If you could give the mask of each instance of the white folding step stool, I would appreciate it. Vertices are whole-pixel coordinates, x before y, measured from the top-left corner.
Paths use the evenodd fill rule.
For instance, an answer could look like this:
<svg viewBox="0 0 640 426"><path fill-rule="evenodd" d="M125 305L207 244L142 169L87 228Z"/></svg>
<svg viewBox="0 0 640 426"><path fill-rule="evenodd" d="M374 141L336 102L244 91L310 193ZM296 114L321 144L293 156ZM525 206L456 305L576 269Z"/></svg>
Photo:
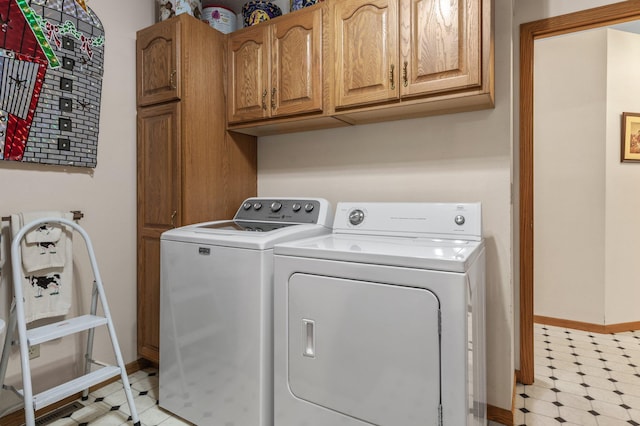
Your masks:
<svg viewBox="0 0 640 426"><path fill-rule="evenodd" d="M35 411L80 392L86 397L90 387L120 374L130 411L133 424L139 426L140 422L136 410L126 370L118 343L92 246L88 235L79 225L66 219L49 217L36 220L22 227L13 240L11 246L11 256L14 292L14 298L11 308L0 365L0 416L16 410L24 404L26 426L35 426ZM24 300L22 288L22 260L20 244L25 234L45 223L56 223L69 226L80 234L84 238L93 271L94 279L90 314L69 318L59 322L27 330L23 303L16 303ZM85 375L77 378L35 395L33 394L28 347L84 331L88 332L85 360ZM93 336L95 328L103 325L107 326L118 366L106 365L92 359ZM16 326L18 334L22 373L23 389L17 390L4 384L9 357ZM105 316L96 316L98 299L101 304ZM99 369L92 371L92 365L100 365Z"/></svg>

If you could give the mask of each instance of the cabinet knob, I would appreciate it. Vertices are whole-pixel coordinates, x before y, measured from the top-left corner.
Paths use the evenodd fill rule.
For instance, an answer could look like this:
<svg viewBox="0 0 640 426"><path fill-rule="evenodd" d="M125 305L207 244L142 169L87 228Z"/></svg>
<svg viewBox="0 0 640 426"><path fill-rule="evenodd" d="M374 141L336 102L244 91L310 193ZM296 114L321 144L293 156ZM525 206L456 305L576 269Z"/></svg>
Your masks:
<svg viewBox="0 0 640 426"><path fill-rule="evenodd" d="M172 89L176 89L177 87L174 77L177 75L177 70L173 70L170 75L170 85Z"/></svg>
<svg viewBox="0 0 640 426"><path fill-rule="evenodd" d="M407 87L408 85L408 62L406 61L404 61L403 68L403 83L404 87Z"/></svg>
<svg viewBox="0 0 640 426"><path fill-rule="evenodd" d="M394 64L391 64L390 69L390 77L391 89L393 90L395 89L394 72L394 68L395 68Z"/></svg>
<svg viewBox="0 0 640 426"><path fill-rule="evenodd" d="M271 106L272 110L275 110L276 108L276 102L275 97L276 93L276 89L275 86L272 90L271 97Z"/></svg>
<svg viewBox="0 0 640 426"><path fill-rule="evenodd" d="M175 210L174 210L171 215L170 222L171 227L174 228L175 228L175 219L177 215L177 211Z"/></svg>
<svg viewBox="0 0 640 426"><path fill-rule="evenodd" d="M267 91L266 88L263 92L262 97L262 109L265 110L267 109L266 102Z"/></svg>

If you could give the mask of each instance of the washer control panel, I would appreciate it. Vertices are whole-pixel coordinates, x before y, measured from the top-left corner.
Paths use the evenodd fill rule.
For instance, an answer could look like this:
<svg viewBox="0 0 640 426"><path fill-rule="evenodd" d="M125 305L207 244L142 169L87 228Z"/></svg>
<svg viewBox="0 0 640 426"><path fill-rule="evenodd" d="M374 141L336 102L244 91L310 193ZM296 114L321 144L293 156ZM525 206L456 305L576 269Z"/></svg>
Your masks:
<svg viewBox="0 0 640 426"><path fill-rule="evenodd" d="M248 199L244 201L234 217L234 221L250 221L273 222L308 224L318 224L327 225L327 215L329 208L328 201L323 199L305 199L301 198L281 199L257 197Z"/></svg>

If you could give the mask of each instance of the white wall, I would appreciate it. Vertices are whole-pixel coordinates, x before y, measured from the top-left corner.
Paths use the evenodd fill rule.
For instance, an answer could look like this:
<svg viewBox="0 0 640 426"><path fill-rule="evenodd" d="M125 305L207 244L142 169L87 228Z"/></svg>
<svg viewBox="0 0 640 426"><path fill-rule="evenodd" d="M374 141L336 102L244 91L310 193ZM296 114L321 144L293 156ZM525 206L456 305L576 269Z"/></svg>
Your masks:
<svg viewBox="0 0 640 426"><path fill-rule="evenodd" d="M495 49L496 53L496 108L491 110L344 128L259 138L258 193L264 196L277 194L325 197L333 203L340 201L481 201L483 206L483 229L487 244L487 267L488 403L510 410L513 380L513 331L510 216L511 150L511 0L497 0L495 5L496 23Z"/></svg>
<svg viewBox="0 0 640 426"><path fill-rule="evenodd" d="M106 32L105 59L97 165L94 170L24 164L0 163L0 181L6 185L0 204L0 215L5 216L15 212L35 210L82 210L85 216L79 223L91 237L110 305L125 362L137 360L136 345L136 120L135 97L135 31L154 23L154 0L137 1L119 0L93 0L87 3L101 20ZM69 378L73 371L74 360L83 349L73 341L64 340L41 345L41 357L32 364L39 388ZM75 247L78 258L74 269L76 278L87 285L87 289L76 297L85 299L89 296L92 277L84 249L78 236ZM0 286L0 316L7 319L9 295L8 269L4 269ZM112 358L108 338L96 338L95 358L110 362ZM19 358L12 356L8 378L19 378ZM7 234L3 233L5 244Z"/></svg>
<svg viewBox="0 0 640 426"><path fill-rule="evenodd" d="M534 276L535 280L534 311L536 315L600 324L604 322L605 244L605 142L607 34L605 29L601 29L536 40L535 45L534 84L534 223Z"/></svg>
<svg viewBox="0 0 640 426"><path fill-rule="evenodd" d="M605 268L606 272L605 301L605 324L613 324L640 321L640 312L636 303L640 298L640 287L638 283L638 261L640 257L640 220L640 200L637 185L640 180L640 163L620 163L620 152L621 112L640 113L640 83L636 71L640 66L640 35L608 29L608 60L606 132L607 141L606 152L606 257Z"/></svg>

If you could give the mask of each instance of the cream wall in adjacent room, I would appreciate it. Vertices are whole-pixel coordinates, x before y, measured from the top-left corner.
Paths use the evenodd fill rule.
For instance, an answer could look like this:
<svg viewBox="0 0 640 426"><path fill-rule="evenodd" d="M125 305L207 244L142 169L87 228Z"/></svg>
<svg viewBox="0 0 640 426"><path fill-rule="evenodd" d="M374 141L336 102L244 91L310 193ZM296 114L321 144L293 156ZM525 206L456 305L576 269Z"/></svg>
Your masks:
<svg viewBox="0 0 640 426"><path fill-rule="evenodd" d="M607 30L600 29L537 40L535 44L534 83L534 223L534 270L535 284L534 314L597 324L604 324L605 246L605 200L606 172L605 168L607 92Z"/></svg>
<svg viewBox="0 0 640 426"><path fill-rule="evenodd" d="M640 174L637 164L620 162L621 112L640 111L640 85L634 75L640 53L640 35L604 28L537 40L535 49L534 174L535 224L534 264L535 292L534 310L537 315L603 325L637 322L640 318L635 301L640 297L635 266L640 255L640 223L634 219L640 216L640 202L633 196Z"/></svg>
<svg viewBox="0 0 640 426"><path fill-rule="evenodd" d="M105 58L97 164L95 170L87 169L11 163L4 161L0 165L0 177L4 190L0 199L0 216L6 216L20 211L43 210L81 210L85 216L79 223L91 237L125 362L137 360L136 345L136 119L135 96L135 45L136 31L155 22L153 0L138 1L120 0L90 0L87 5L101 18L106 33ZM37 389L60 382L77 373L74 362L85 348L78 342L65 340L42 344L40 357L32 365ZM76 300L89 297L92 277L85 250L78 235L75 246L77 259L74 268L74 278L86 284L86 290L75 294ZM94 355L96 359L112 362L112 352L107 335L97 333ZM7 318L9 294L8 268L3 268L0 290L0 317ZM19 380L19 357L12 356L8 377ZM7 234L3 231L3 241L7 242Z"/></svg>
<svg viewBox="0 0 640 426"><path fill-rule="evenodd" d="M640 79L636 76L640 65L640 35L609 29L608 33L607 92L606 138L606 233L607 237L605 251L606 255L605 268L605 325L640 321L640 313L637 302L640 298L640 285L638 285L638 267L640 260L640 199L637 195L640 178L640 163L620 163L620 148L621 116L622 112L640 113Z"/></svg>

